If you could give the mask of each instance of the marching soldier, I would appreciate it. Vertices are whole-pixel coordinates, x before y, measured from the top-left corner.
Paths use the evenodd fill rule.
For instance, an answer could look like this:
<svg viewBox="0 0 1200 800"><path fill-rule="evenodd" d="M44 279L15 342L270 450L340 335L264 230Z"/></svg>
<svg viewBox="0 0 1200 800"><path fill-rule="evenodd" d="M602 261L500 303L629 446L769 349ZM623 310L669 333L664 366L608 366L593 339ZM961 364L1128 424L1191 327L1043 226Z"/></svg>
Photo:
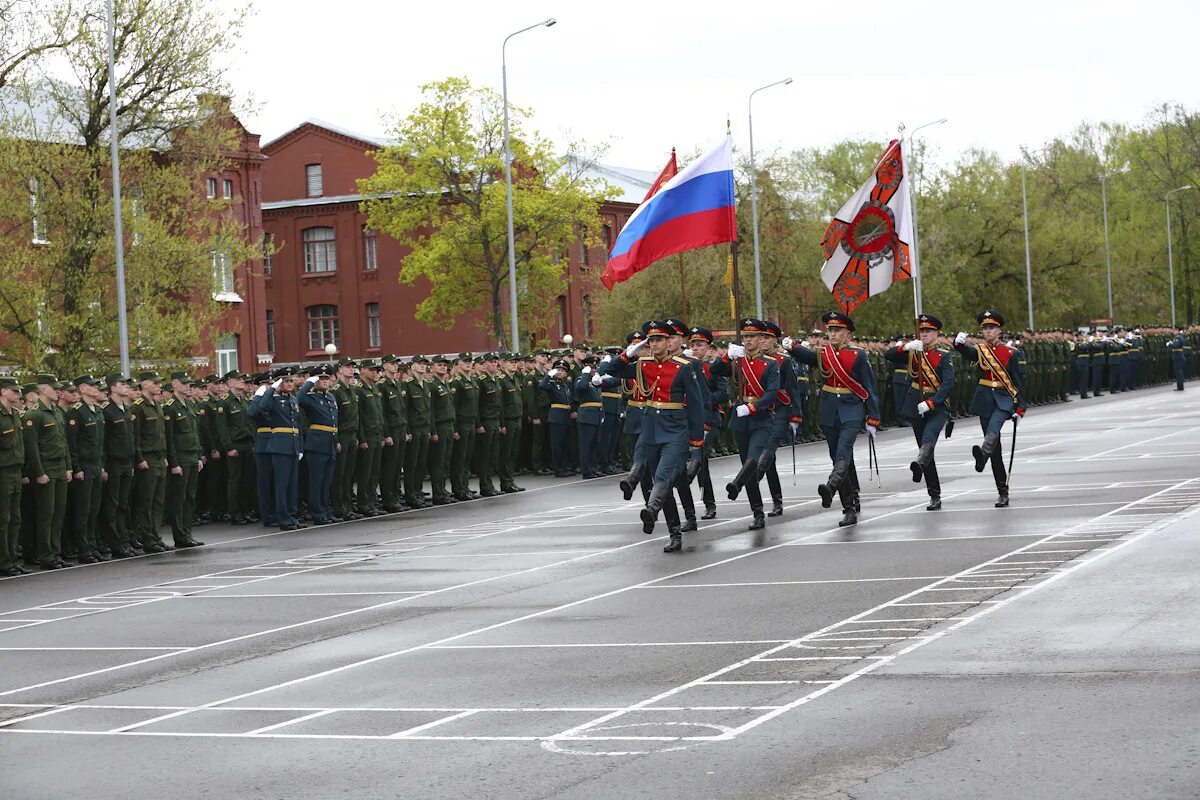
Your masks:
<svg viewBox="0 0 1200 800"><path fill-rule="evenodd" d="M712 483L709 465L709 452L714 447L721 421L721 408L728 400L728 384L726 376L713 374L714 359L713 336L711 330L703 327L695 326L689 330L688 344L693 354L699 361L708 385L710 401L706 409L705 430L706 445L703 449L701 465L696 479L701 488L702 498L705 509L701 519L714 519L717 515L714 487Z"/></svg>
<svg viewBox="0 0 1200 800"><path fill-rule="evenodd" d="M768 462L766 476L773 506L767 516L774 517L783 515L783 501L782 488L776 465L777 448L785 445L794 439L803 420L803 413L799 401L799 387L795 362L786 352L779 349L779 343L783 337L782 329L775 322L765 321L769 332L761 337L761 351L763 355L776 361L780 369L780 387L777 391L776 412L773 417L771 440L764 454Z"/></svg>
<svg viewBox="0 0 1200 800"><path fill-rule="evenodd" d="M0 377L0 576L17 576L30 573L20 564L18 555L21 524L22 477L25 471L25 452L20 387L12 378Z"/></svg>
<svg viewBox="0 0 1200 800"><path fill-rule="evenodd" d="M378 507L378 489L380 481L385 425L382 394L379 385L379 362L372 359L365 359L360 362L359 385L357 389L359 417L359 448L355 470L356 512L360 517L374 517L383 513Z"/></svg>
<svg viewBox="0 0 1200 800"><path fill-rule="evenodd" d="M822 315L828 341L819 351L811 350L804 345L785 340L784 345L796 360L816 369L821 378L820 418L833 466L828 479L817 488L824 508L830 508L835 492L842 502L843 514L838 526L855 525L861 505L853 448L859 432L865 424L868 435L872 441L879 424L879 406L875 386L875 379L864 350L850 345L855 324L850 316L838 311L830 311Z"/></svg>
<svg viewBox="0 0 1200 800"><path fill-rule="evenodd" d="M343 357L336 363L337 379L332 388L332 393L338 405L338 445L332 489L332 508L336 520L351 520L361 518L354 512L352 491L357 463L359 443L359 399L355 387L354 370L358 363L352 359Z"/></svg>
<svg viewBox="0 0 1200 800"><path fill-rule="evenodd" d="M332 370L327 366L315 371L301 386L297 393L298 404L305 414L306 424L303 441L303 466L308 472L308 509L313 523L318 526L334 522L332 504L332 489L334 469L338 448L338 402L329 391L332 384Z"/></svg>
<svg viewBox="0 0 1200 800"><path fill-rule="evenodd" d="M201 446L196 414L188 397L187 372L172 372L172 396L163 403L162 411L167 449L167 486L165 494L165 505L167 520L171 528L175 548L185 548L203 546L191 534L194 517L199 475L201 468Z"/></svg>
<svg viewBox="0 0 1200 800"><path fill-rule="evenodd" d="M969 412L979 416L985 439L982 445L973 447L976 472L982 472L985 464L990 460L993 474L999 495L994 507L1001 508L1009 506L1009 488L1000 441L1001 430L1004 423L1011 419L1014 426L1025 413L1026 406L1023 394L1024 374L1024 357L1021 351L1002 344L1001 331L1004 324L1004 317L991 309L977 315L983 335L983 341L977 345L967 344L967 333L961 332L955 337L954 346L968 363L977 364L982 374Z"/></svg>
<svg viewBox="0 0 1200 800"><path fill-rule="evenodd" d="M726 487L729 500L736 500L741 490L746 490L753 517L749 530L758 530L765 527L764 509L759 484L769 468L775 453L774 424L780 379L778 362L761 354L763 347L772 340L769 326L761 320L747 316L738 323L743 344L730 343L725 356L714 367L715 374L729 376L731 402L736 403L732 424L742 466L737 475Z"/></svg>
<svg viewBox="0 0 1200 800"><path fill-rule="evenodd" d="M291 531L308 527L297 520L298 494L298 470L300 450L298 409L292 397L294 378L290 368L279 368L273 373L274 383L258 387L247 412L257 420L260 429L265 428L269 437L266 446L271 462L273 496L269 504L280 531Z"/></svg>
<svg viewBox="0 0 1200 800"><path fill-rule="evenodd" d="M953 362L948 350L936 346L937 338L942 326L940 319L931 315L921 314L916 319L918 338L889 349L885 354L888 361L895 365L905 365L910 383L902 416L910 422L919 448L917 457L910 465L914 483L920 483L924 477L930 500L926 510L935 511L941 509L940 482L934 457L935 447L951 413L949 398L954 391L955 377Z"/></svg>

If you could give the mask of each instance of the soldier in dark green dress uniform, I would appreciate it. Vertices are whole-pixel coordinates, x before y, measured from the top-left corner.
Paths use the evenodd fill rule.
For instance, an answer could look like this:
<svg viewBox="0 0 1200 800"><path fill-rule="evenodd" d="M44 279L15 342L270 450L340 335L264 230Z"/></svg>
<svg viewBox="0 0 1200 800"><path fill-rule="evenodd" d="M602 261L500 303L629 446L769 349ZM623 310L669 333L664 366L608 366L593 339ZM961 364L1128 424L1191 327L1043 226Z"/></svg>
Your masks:
<svg viewBox="0 0 1200 800"><path fill-rule="evenodd" d="M132 412L135 452L135 474L132 505L132 524L134 537L146 554L174 549L162 541L159 530L164 521L166 477L166 445L165 426L159 401L161 397L160 377L153 371L143 371L138 374L141 394L133 403Z"/></svg>
<svg viewBox="0 0 1200 800"><path fill-rule="evenodd" d="M481 357L483 370L478 376L479 394L479 425L483 430L477 433L475 462L479 481L479 494L484 497L494 496L498 493L492 481L497 445L503 423L503 402L498 378L499 356L494 353L486 353Z"/></svg>
<svg viewBox="0 0 1200 800"><path fill-rule="evenodd" d="M358 396L354 384L354 370L357 364L352 358L342 358L337 363L337 380L334 384L332 392L338 404L338 448L332 490L332 507L336 519L359 519L352 505L352 493L359 443L359 417Z"/></svg>
<svg viewBox="0 0 1200 800"><path fill-rule="evenodd" d="M405 503L415 509L427 507L423 493L423 486L427 471L433 423L429 381L429 361L424 355L416 355L410 362L410 378L406 381L407 393L406 414L412 438L406 450L404 467Z"/></svg>
<svg viewBox="0 0 1200 800"><path fill-rule="evenodd" d="M192 530L201 464L201 445L196 412L189 396L187 372L173 372L171 396L161 405L166 437L168 470L165 498L166 519L172 529L173 541L175 548L197 547L204 544L192 537Z"/></svg>
<svg viewBox="0 0 1200 800"><path fill-rule="evenodd" d="M18 576L29 572L19 563L18 550L21 527L21 513L22 479L25 469L24 439L20 387L16 381L7 377L0 377L0 576Z"/></svg>
<svg viewBox="0 0 1200 800"><path fill-rule="evenodd" d="M218 402L213 420L214 429L226 470L226 501L231 523L237 525L250 524L257 514L255 501L257 480L254 447L256 435L255 427L247 414L248 402L245 391L245 376L235 371L225 375L224 380L230 393Z"/></svg>
<svg viewBox="0 0 1200 800"><path fill-rule="evenodd" d="M472 356L468 353L461 353L454 369L455 374L450 382L450 391L454 400L456 437L451 447L450 473L451 495L458 500L476 499L479 495L470 490L470 471L478 427L479 389L473 376L474 364Z"/></svg>
<svg viewBox="0 0 1200 800"><path fill-rule="evenodd" d="M380 364L372 359L365 359L360 362L360 384L357 388L358 399L360 440L355 472L356 494L356 512L364 517L378 516L384 512L379 508L377 491L380 479L385 425L382 394L378 385L380 377Z"/></svg>
<svg viewBox="0 0 1200 800"><path fill-rule="evenodd" d="M27 473L33 481L36 504L37 557L42 569L56 569L67 565L61 555L61 540L66 511L68 484L72 477L70 457L67 443L65 417L57 406L58 392L54 387L59 382L51 375L38 375L37 380L39 394L38 403L26 412L24 419L25 451Z"/></svg>
<svg viewBox="0 0 1200 800"><path fill-rule="evenodd" d="M431 503L435 505L446 505L457 501L447 491L447 484L450 473L450 462L454 441L457 434L455 429L456 423L455 401L449 378L450 361L443 356L437 355L431 359L431 378L427 385L429 391L432 426L428 458L428 468L431 486Z"/></svg>
<svg viewBox="0 0 1200 800"><path fill-rule="evenodd" d="M383 409L385 433L381 461L380 491L384 512L393 513L403 511L401 477L404 453L409 436L406 412L407 391L400 382L397 356L389 354L381 358L385 375L379 385Z"/></svg>
<svg viewBox="0 0 1200 800"><path fill-rule="evenodd" d="M131 534L130 505L134 476L134 435L132 417L132 393L128 376L110 373L105 379L110 399L101 407L105 425L104 444L104 461L108 479L103 484L100 516L101 522L101 536L115 558L131 557L136 554L133 547L135 542Z"/></svg>
<svg viewBox="0 0 1200 800"><path fill-rule="evenodd" d="M516 461L519 451L520 431L524 413L520 383L515 371L515 360L520 356L516 354L504 353L497 376L502 402L502 423L497 440L496 448L495 470L498 475L501 491L507 493L516 493L525 490L515 483Z"/></svg>
<svg viewBox="0 0 1200 800"><path fill-rule="evenodd" d="M80 563L94 563L102 559L97 534L97 527L101 504L103 479L107 477L103 467L105 425L102 411L98 405L100 394L96 380L90 374L74 378L73 383L81 395L81 400L73 403L66 412L68 446L74 471L74 478L70 492L71 528L76 537L76 548Z"/></svg>

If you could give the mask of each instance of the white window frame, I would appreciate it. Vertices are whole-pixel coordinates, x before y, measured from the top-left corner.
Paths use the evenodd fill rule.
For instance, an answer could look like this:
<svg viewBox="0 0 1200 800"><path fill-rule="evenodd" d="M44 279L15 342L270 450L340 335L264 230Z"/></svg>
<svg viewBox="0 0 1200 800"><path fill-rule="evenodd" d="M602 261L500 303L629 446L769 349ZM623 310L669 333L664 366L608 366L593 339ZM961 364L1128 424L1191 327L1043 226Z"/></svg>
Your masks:
<svg viewBox="0 0 1200 800"><path fill-rule="evenodd" d="M302 238L304 257L304 273L309 274L332 273L337 271L336 246L336 237L335 228L328 226L313 226L302 230ZM331 236L327 239L309 239L310 232L328 231Z"/></svg>
<svg viewBox="0 0 1200 800"><path fill-rule="evenodd" d="M230 371L238 369L238 334L222 334L215 340L215 352L216 374L222 375Z"/></svg>
<svg viewBox="0 0 1200 800"><path fill-rule="evenodd" d="M228 200L233 200L233 181L230 179L223 179L222 185L223 199Z"/></svg>
<svg viewBox="0 0 1200 800"><path fill-rule="evenodd" d="M305 308L305 314L309 351L323 350L326 344L332 343L340 348L340 309L334 304L319 304ZM328 316L313 316L312 311L317 308L333 308L335 313ZM313 323L318 322L317 332L321 335L318 343L313 337L314 332ZM326 331L326 322L330 323ZM332 337L327 336L327 333L332 333Z"/></svg>
<svg viewBox="0 0 1200 800"><path fill-rule="evenodd" d="M324 195L323 188L323 173L322 164L306 164L305 169L306 197L321 197Z"/></svg>
<svg viewBox="0 0 1200 800"><path fill-rule="evenodd" d="M266 346L267 352L272 353L276 353L276 340L274 310L272 309L265 309Z"/></svg>
<svg viewBox="0 0 1200 800"><path fill-rule="evenodd" d="M206 178L206 196L208 200L216 199L217 193L217 179L213 177Z"/></svg>
<svg viewBox="0 0 1200 800"><path fill-rule="evenodd" d="M368 271L376 271L378 267L377 240L377 232L369 228L364 228L363 234L364 250L364 269Z"/></svg>
<svg viewBox="0 0 1200 800"><path fill-rule="evenodd" d="M210 265L213 281L213 299L218 302L237 303L243 302L242 298L237 294L232 258L226 249L218 243L210 251Z"/></svg>
<svg viewBox="0 0 1200 800"><path fill-rule="evenodd" d="M365 315L367 323L367 344L368 348L381 348L381 318L380 305L377 301L372 303L367 303L365 307Z"/></svg>
<svg viewBox="0 0 1200 800"><path fill-rule="evenodd" d="M29 189L31 212L31 243L43 245L49 243L42 191L40 181L35 177L30 177L29 182Z"/></svg>

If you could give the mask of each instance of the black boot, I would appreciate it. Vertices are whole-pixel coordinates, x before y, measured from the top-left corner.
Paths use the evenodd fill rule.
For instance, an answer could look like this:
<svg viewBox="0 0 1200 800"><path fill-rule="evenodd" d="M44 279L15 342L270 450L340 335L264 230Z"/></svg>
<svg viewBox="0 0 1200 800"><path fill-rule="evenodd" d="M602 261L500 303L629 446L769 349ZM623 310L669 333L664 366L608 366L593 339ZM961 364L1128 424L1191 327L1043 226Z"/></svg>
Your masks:
<svg viewBox="0 0 1200 800"><path fill-rule="evenodd" d="M925 468L932 462L934 453L934 446L931 444L921 445L916 460L910 463L910 468L912 472L912 478L914 483L920 483L922 479Z"/></svg>
<svg viewBox="0 0 1200 800"><path fill-rule="evenodd" d="M831 508L833 497L845 480L849 469L849 463L846 459L835 463L831 472L826 482L818 486L818 492L821 498L822 507Z"/></svg>
<svg viewBox="0 0 1200 800"><path fill-rule="evenodd" d="M624 500L629 501L632 497L634 492L640 483L645 467L645 463L641 461L635 461L628 475L619 482L620 487L624 496Z"/></svg>
<svg viewBox="0 0 1200 800"><path fill-rule="evenodd" d="M763 512L763 508L761 505L753 507L752 508L753 519L747 530L759 530L765 528L765 517Z"/></svg>
<svg viewBox="0 0 1200 800"><path fill-rule="evenodd" d="M699 518L708 520L716 518L717 514L717 510L715 504L706 506L704 514Z"/></svg>
<svg viewBox="0 0 1200 800"><path fill-rule="evenodd" d="M757 478L760 482L767 475L768 471L775 462L775 450L769 447L757 458Z"/></svg>
<svg viewBox="0 0 1200 800"><path fill-rule="evenodd" d="M656 483L647 502L646 507L641 510L640 515L643 525L643 530L646 535L652 534L658 514L671 490L669 482Z"/></svg>
<svg viewBox="0 0 1200 800"><path fill-rule="evenodd" d="M851 485L850 481L846 481L839 489L838 494L842 504L843 510L843 516L839 523L839 527L843 527L853 525L857 523L857 514L860 510L857 487Z"/></svg>
<svg viewBox="0 0 1200 800"><path fill-rule="evenodd" d="M741 468L732 482L728 483L726 487L728 498L736 501L741 489L756 473L758 462L757 460L748 460L742 464Z"/></svg>
<svg viewBox="0 0 1200 800"><path fill-rule="evenodd" d="M989 433L986 435L982 446L977 445L973 447L972 451L975 461L975 468L976 472L982 472L987 461L991 455L999 446L999 432L995 433Z"/></svg>
<svg viewBox="0 0 1200 800"><path fill-rule="evenodd" d="M1009 495L1007 490L1002 490L999 494L998 499L994 505L995 508L1005 508L1009 506Z"/></svg>
<svg viewBox="0 0 1200 800"><path fill-rule="evenodd" d="M766 516L775 517L783 515L783 506L782 497L772 496L772 510Z"/></svg>
<svg viewBox="0 0 1200 800"><path fill-rule="evenodd" d="M928 511L934 511L941 510L942 505L941 502L940 494L930 492L930 502L925 509Z"/></svg>
<svg viewBox="0 0 1200 800"><path fill-rule="evenodd" d="M685 520L683 524L680 528L681 532L692 532L697 530L697 519L693 512L692 514L685 514Z"/></svg>
<svg viewBox="0 0 1200 800"><path fill-rule="evenodd" d="M682 548L682 531L679 529L670 530L670 539L668 544L663 549L663 553L669 553L680 552Z"/></svg>

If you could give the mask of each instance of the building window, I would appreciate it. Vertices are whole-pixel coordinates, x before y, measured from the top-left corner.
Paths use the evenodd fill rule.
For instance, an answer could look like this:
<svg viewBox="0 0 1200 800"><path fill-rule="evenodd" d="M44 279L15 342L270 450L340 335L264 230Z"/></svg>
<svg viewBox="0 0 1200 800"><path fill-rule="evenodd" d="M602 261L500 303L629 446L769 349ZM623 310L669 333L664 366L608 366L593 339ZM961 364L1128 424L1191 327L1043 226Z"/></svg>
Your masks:
<svg viewBox="0 0 1200 800"><path fill-rule="evenodd" d="M29 178L29 189L31 212L32 243L37 244L48 244L48 233L41 185L37 178Z"/></svg>
<svg viewBox="0 0 1200 800"><path fill-rule="evenodd" d="M206 197L211 200L216 198L217 194L217 178L206 178Z"/></svg>
<svg viewBox="0 0 1200 800"><path fill-rule="evenodd" d="M379 303L367 303L366 308L367 332L368 348L377 348L381 347L381 331L380 308Z"/></svg>
<svg viewBox="0 0 1200 800"><path fill-rule="evenodd" d="M585 339L589 340L593 337L592 326L592 313L590 296L584 295L582 298L582 323L583 335Z"/></svg>
<svg viewBox="0 0 1200 800"><path fill-rule="evenodd" d="M265 313L266 317L266 351L273 354L276 350L275 321L275 317L273 309L267 309Z"/></svg>
<svg viewBox="0 0 1200 800"><path fill-rule="evenodd" d="M582 269L589 267L588 253L588 249L586 241L587 230L580 226L578 239L579 253L579 263Z"/></svg>
<svg viewBox="0 0 1200 800"><path fill-rule="evenodd" d="M218 337L216 341L216 356L217 374L221 374L238 369L238 334L225 334Z"/></svg>
<svg viewBox="0 0 1200 800"><path fill-rule="evenodd" d="M377 236L375 230L368 228L364 228L363 234L364 250L364 268L369 271L377 270Z"/></svg>
<svg viewBox="0 0 1200 800"><path fill-rule="evenodd" d="M302 233L304 251L305 273L336 272L336 257L334 229L330 227L316 227L305 229Z"/></svg>
<svg viewBox="0 0 1200 800"><path fill-rule="evenodd" d="M264 233L261 241L261 245L263 262L263 274L269 277L272 273L273 265L272 260L274 248L273 236L269 233Z"/></svg>
<svg viewBox="0 0 1200 800"><path fill-rule="evenodd" d="M567 302L565 296L560 295L557 299L557 324L558 338L560 341L567 332Z"/></svg>
<svg viewBox="0 0 1200 800"><path fill-rule="evenodd" d="M222 302L241 302L241 298L236 293L232 259L228 251L221 242L217 242L210 251L210 260L213 282L213 296L215 300Z"/></svg>
<svg viewBox="0 0 1200 800"><path fill-rule="evenodd" d="M326 344L332 343L336 345L340 343L338 312L337 306L331 305L319 305L306 308L308 326L308 333L309 351L323 350Z"/></svg>
<svg viewBox="0 0 1200 800"><path fill-rule="evenodd" d="M306 188L308 197L319 197L323 195L323 185L322 166L319 164L310 164L306 166Z"/></svg>
<svg viewBox="0 0 1200 800"><path fill-rule="evenodd" d="M223 179L223 199L230 200L233 198L233 181L230 179Z"/></svg>
<svg viewBox="0 0 1200 800"><path fill-rule="evenodd" d="M605 258L607 262L608 253L611 251L613 242L613 230L611 225L605 224L602 229L602 239Z"/></svg>

